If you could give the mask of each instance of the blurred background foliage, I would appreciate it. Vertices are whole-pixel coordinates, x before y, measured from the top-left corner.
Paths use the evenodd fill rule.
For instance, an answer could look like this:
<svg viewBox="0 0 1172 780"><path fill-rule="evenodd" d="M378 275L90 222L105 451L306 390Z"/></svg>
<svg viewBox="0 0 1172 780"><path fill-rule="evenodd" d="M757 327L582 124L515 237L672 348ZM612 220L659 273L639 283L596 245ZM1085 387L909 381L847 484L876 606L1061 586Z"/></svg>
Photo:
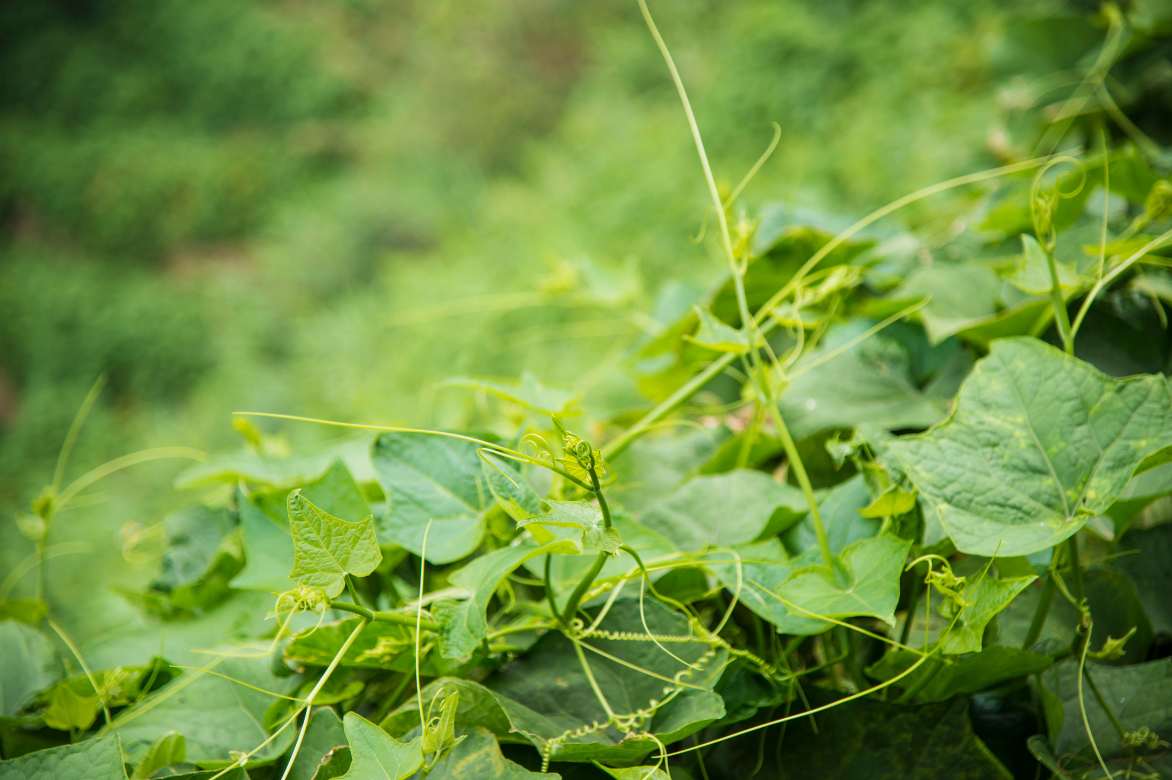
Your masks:
<svg viewBox="0 0 1172 780"><path fill-rule="evenodd" d="M515 377L527 370L544 382L580 391L588 407L614 412L640 400L621 368L627 345L724 271L706 220L703 184L674 92L632 1L532 0L504 3L179 0L49 0L0 6L0 312L0 506L7 517L24 510L49 478L70 421L96 376L108 382L74 455L78 471L137 448L179 443L209 450L233 445L232 410L259 409L342 419L453 426L483 421L483 397L439 382L450 376ZM838 225L919 186L1029 154L1040 111L1070 92L1104 37L1089 4L1036 0L936 0L907 4L850 0L676 0L654 8L687 82L722 187L732 187L782 125L781 145L741 200L746 209L781 201L821 225ZM1166 145L1172 85L1167 44L1123 58L1126 109L1148 134ZM154 523L172 466L152 466L110 482L94 501L114 522ZM1132 19L1165 25L1157 0L1136 0ZM307 428L293 434L318 438L336 433Z"/></svg>

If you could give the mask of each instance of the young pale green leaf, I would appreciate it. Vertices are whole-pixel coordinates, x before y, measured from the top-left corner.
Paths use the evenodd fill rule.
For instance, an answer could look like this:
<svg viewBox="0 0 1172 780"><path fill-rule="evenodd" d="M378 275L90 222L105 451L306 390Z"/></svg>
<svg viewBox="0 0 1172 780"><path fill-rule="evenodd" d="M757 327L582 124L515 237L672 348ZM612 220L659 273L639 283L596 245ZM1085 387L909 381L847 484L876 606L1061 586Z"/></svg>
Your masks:
<svg viewBox="0 0 1172 780"><path fill-rule="evenodd" d="M237 489L236 499L246 560L244 567L230 583L233 588L279 593L289 590L295 585L289 575L294 558L292 541L288 523L287 504L288 491L278 490L246 494L243 489ZM364 517L370 513L370 508L349 470L341 459L336 459L321 477L302 486L301 491L307 499L325 511L339 517Z"/></svg>
<svg viewBox="0 0 1172 780"><path fill-rule="evenodd" d="M89 739L76 743L32 752L7 761L0 761L0 780L91 780L98 778L113 780L126 777L121 748L117 736L108 735Z"/></svg>
<svg viewBox="0 0 1172 780"><path fill-rule="evenodd" d="M764 473L748 470L736 470L723 474L695 477L686 482L669 497L642 514L640 519L643 524L673 541L680 550L690 551L715 546L735 545L750 542L764 535L780 532L799 520L808 511L800 491L773 479Z"/></svg>
<svg viewBox="0 0 1172 780"><path fill-rule="evenodd" d="M342 777L346 780L367 780L371 778L382 778L386 780L403 780L412 776L421 767L423 759L420 736L406 743L395 739L382 729L354 712L349 712L344 716L343 725L352 756L350 769Z"/></svg>
<svg viewBox="0 0 1172 780"><path fill-rule="evenodd" d="M156 771L184 762L186 758L186 739L182 734L172 731L160 737L148 750L144 756L135 767L130 780L147 780L153 776Z"/></svg>
<svg viewBox="0 0 1172 780"><path fill-rule="evenodd" d="M706 309L696 306L694 309L698 319L698 327L695 333L684 337L690 342L709 350L737 354L746 354L749 350L749 339L744 332L730 326L718 319Z"/></svg>
<svg viewBox="0 0 1172 780"><path fill-rule="evenodd" d="M557 780L561 775L531 771L504 757L496 738L488 730L476 727L467 734L431 768L427 776L436 780Z"/></svg>
<svg viewBox="0 0 1172 780"><path fill-rule="evenodd" d="M956 410L946 422L924 433L891 441L881 457L913 482L925 508L962 552L990 556L1027 555L1055 545L1077 532L1089 518L1111 506L1143 459L1172 444L1172 391L1165 376L1149 376L1115 379L1033 338L997 341L988 357L978 363L960 391Z"/></svg>
<svg viewBox="0 0 1172 780"><path fill-rule="evenodd" d="M379 541L400 545L416 555L422 554L424 534L430 521L425 558L432 564L450 563L467 556L479 547L484 533L484 516L494 505L493 495L487 485L475 444L449 438L421 434L389 433L378 436L374 444L371 462L390 500L390 510L378 519Z"/></svg>
<svg viewBox="0 0 1172 780"><path fill-rule="evenodd" d="M982 640L985 629L997 614L1004 610L1016 596L1038 578L1029 576L999 579L987 575L967 583L960 591L960 597L964 602L951 629L941 637L941 652L950 655L981 652Z"/></svg>
<svg viewBox="0 0 1172 780"><path fill-rule="evenodd" d="M1023 250L1020 262L1013 272L1007 276L1007 281L1023 292L1032 295L1047 295L1051 293L1053 281L1049 268L1049 263L1045 251L1033 236L1022 234L1021 239ZM1089 285L1089 281L1070 265L1056 260L1055 264L1062 293L1067 297L1076 291Z"/></svg>
<svg viewBox="0 0 1172 780"><path fill-rule="evenodd" d="M37 692L49 686L60 677L60 667L57 655L49 638L35 628L16 621L6 620L0 623L0 658L5 659L0 665L0 716L15 715L30 701Z"/></svg>
<svg viewBox="0 0 1172 780"><path fill-rule="evenodd" d="M344 588L346 575L366 576L373 572L382 558L373 522L369 516L358 522L347 521L323 511L307 499L301 491L290 492L287 505L294 550L294 561L290 576L301 584L323 589L330 598L340 595Z"/></svg>
<svg viewBox="0 0 1172 780"><path fill-rule="evenodd" d="M891 516L896 516L909 512L914 508L916 501L916 493L903 490L897 486L892 485L865 507L859 510L859 515L865 518L880 519Z"/></svg>

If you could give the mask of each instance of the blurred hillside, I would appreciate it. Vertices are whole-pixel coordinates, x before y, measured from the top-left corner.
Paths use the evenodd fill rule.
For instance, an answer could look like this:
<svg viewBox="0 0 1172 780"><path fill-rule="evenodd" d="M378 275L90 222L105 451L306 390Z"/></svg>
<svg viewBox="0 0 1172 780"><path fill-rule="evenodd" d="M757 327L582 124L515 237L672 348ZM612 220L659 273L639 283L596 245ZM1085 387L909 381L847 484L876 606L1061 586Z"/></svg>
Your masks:
<svg viewBox="0 0 1172 780"><path fill-rule="evenodd" d="M262 409L352 420L455 424L477 419L477 396L436 382L453 375L511 377L529 369L544 382L587 390L587 403L618 409L635 398L614 368L624 343L648 326L643 311L667 310L722 269L710 236L698 242L707 212L702 182L674 93L633 2L550 0L472 6L454 2L201 2L62 0L0 7L0 213L0 508L21 507L45 485L70 420L97 375L108 383L75 454L78 470L141 447L180 443L208 449L232 444L231 410ZM1009 110L1038 99L1014 80L1031 73L1066 78L1103 34L1081 20L1053 35L1065 4L942 0L900 6L844 0L722 3L683 0L653 5L686 79L722 186L731 187L770 141L772 121L782 125L782 144L742 199L747 207L782 200L832 225L927 183L1015 156ZM125 506L103 493L112 513L137 513L166 500L154 470L152 492Z"/></svg>

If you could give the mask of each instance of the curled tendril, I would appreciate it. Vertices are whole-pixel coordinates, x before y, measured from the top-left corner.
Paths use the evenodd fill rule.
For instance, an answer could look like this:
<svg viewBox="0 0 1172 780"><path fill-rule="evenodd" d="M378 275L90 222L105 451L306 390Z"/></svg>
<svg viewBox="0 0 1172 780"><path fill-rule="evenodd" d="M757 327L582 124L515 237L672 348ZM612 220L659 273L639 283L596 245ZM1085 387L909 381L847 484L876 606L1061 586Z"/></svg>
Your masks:
<svg viewBox="0 0 1172 780"><path fill-rule="evenodd" d="M1052 252L1056 244L1056 232L1053 222L1060 201L1073 198L1081 193L1087 182L1086 168L1082 161L1070 155L1060 155L1047 162L1034 177L1030 193L1030 210L1035 234L1041 246L1048 252ZM1052 186L1046 186L1045 177L1053 168L1069 164L1078 174L1077 183L1067 188L1062 187L1062 177L1058 177Z"/></svg>
<svg viewBox="0 0 1172 780"><path fill-rule="evenodd" d="M929 554L918 557L906 565L905 570L910 570L920 563L926 563L928 570L923 581L946 598L953 609L957 610L972 605L962 595L967 585L966 578L955 574L952 569L949 561L941 555ZM940 569L936 570L932 564L939 563Z"/></svg>

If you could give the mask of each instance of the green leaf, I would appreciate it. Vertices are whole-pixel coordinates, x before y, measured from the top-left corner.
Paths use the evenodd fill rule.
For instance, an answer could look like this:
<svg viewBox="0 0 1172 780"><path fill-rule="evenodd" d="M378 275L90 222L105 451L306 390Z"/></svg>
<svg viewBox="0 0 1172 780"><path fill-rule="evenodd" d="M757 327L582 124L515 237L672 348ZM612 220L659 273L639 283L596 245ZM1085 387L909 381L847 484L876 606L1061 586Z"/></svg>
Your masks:
<svg viewBox="0 0 1172 780"><path fill-rule="evenodd" d="M697 305L694 309L697 316L699 325L694 334L684 336L687 341L709 350L738 354L746 354L749 350L749 339L744 332L730 326L718 319L707 310Z"/></svg>
<svg viewBox="0 0 1172 780"><path fill-rule="evenodd" d="M566 390L546 386L533 374L527 371L522 373L520 381L509 383L480 378L457 377L443 381L446 386L466 387L488 393L508 402L546 416L567 417L577 413L578 395Z"/></svg>
<svg viewBox="0 0 1172 780"><path fill-rule="evenodd" d="M82 741L77 743L38 751L5 761L0 761L0 780L91 780L95 778L127 778L117 736L103 736Z"/></svg>
<svg viewBox="0 0 1172 780"><path fill-rule="evenodd" d="M1044 670L1053 663L1049 656L1018 648L994 645L983 648L982 652L951 656L935 655L895 685L906 691L914 692L913 699L919 702L942 702L955 696L973 693L993 687L1009 680L1026 677ZM880 680L889 679L903 672L919 660L920 656L905 650L890 650L881 660L867 668L868 675Z"/></svg>
<svg viewBox="0 0 1172 780"><path fill-rule="evenodd" d="M778 751L782 764L773 768L772 776L786 780L802 778L832 778L838 780L1009 780L1013 777L974 734L967 716L967 703L963 700L920 706L900 706L867 698L832 708L813 719L801 719L788 725ZM721 755L717 753L709 761L720 761Z"/></svg>
<svg viewBox="0 0 1172 780"><path fill-rule="evenodd" d="M243 566L243 557L239 538L234 532L236 525L234 516L227 509L196 506L167 516L164 521L167 544L159 575L150 585L151 591L165 595L159 605L165 605L163 611L168 617L174 612L197 612L211 607L223 599L228 590L228 583Z"/></svg>
<svg viewBox="0 0 1172 780"><path fill-rule="evenodd" d="M532 772L504 757L496 738L488 731L482 728L474 728L437 762L427 774L428 780L556 780L561 776L555 773Z"/></svg>
<svg viewBox="0 0 1172 780"><path fill-rule="evenodd" d="M1053 282L1046 253L1033 236L1022 234L1021 239L1023 250L1020 263L1006 279L1020 290L1028 294L1038 296L1051 294ZM1055 266L1058 272L1059 282L1065 297L1069 297L1074 291L1087 286L1087 280L1067 263L1059 262L1055 259Z"/></svg>
<svg viewBox="0 0 1172 780"><path fill-rule="evenodd" d="M233 588L260 590L272 593L280 593L294 587L289 573L293 566L294 554L287 513L287 491L281 490L245 495L243 490L238 489L236 498L246 558L244 569L230 582ZM370 508L349 470L338 458L321 477L302 486L301 492L311 502L336 517L360 518L370 514Z"/></svg>
<svg viewBox="0 0 1172 780"><path fill-rule="evenodd" d="M51 641L37 629L17 621L5 620L0 623L0 658L4 659L0 666L0 715L8 716L16 714L31 701L35 694L55 682L61 675L60 663Z"/></svg>
<svg viewBox="0 0 1172 780"><path fill-rule="evenodd" d="M967 583L960 591L960 597L966 603L960 610L955 623L941 641L941 651L946 654L976 653L981 651L983 634L988 624L999 613L1006 608L1013 599L1038 578L1033 576L998 579L991 576L985 576Z"/></svg>
<svg viewBox="0 0 1172 780"><path fill-rule="evenodd" d="M230 582L232 588L278 593L290 590L294 584L289 575L294 560L293 545L287 518L279 520L273 517L262 509L258 497L246 494L238 489L236 497L245 554L245 566Z"/></svg>
<svg viewBox="0 0 1172 780"><path fill-rule="evenodd" d="M156 771L184 762L186 758L186 739L182 734L173 731L163 735L152 745L136 766L131 776L131 780L148 780Z"/></svg>
<svg viewBox="0 0 1172 780"><path fill-rule="evenodd" d="M66 680L54 686L47 695L48 705L42 715L47 726L54 729L65 731L81 731L88 730L96 720L100 707L99 699L88 680L83 677L79 680Z"/></svg>
<svg viewBox="0 0 1172 780"><path fill-rule="evenodd" d="M1172 600L1166 596L1172 592L1172 524L1166 523L1153 528L1131 531L1124 537L1117 565L1127 573L1137 586L1138 596L1154 630L1172 636Z"/></svg>
<svg viewBox="0 0 1172 780"><path fill-rule="evenodd" d="M484 554L451 575L450 581L453 586L464 589L468 595L467 599L458 603L446 602L435 608L435 616L441 620L441 651L444 657L459 661L467 660L487 637L487 610L492 596L502 581L526 561L541 555L576 551L577 545L564 541L556 541L539 547L531 545L515 545Z"/></svg>
<svg viewBox="0 0 1172 780"><path fill-rule="evenodd" d="M901 489L897 486L893 485L878 496L865 507L859 510L859 515L864 518L879 519L891 516L897 516L909 512L914 508L916 501L916 494Z"/></svg>
<svg viewBox="0 0 1172 780"><path fill-rule="evenodd" d="M568 544L559 552L594 552L603 551L614 554L622 544L620 535L615 528L606 529L600 506L594 500L560 501L551 499L544 502L542 513L518 524L530 532L537 541L544 543L559 539Z"/></svg>
<svg viewBox="0 0 1172 780"><path fill-rule="evenodd" d="M288 510L294 549L294 561L290 576L302 584L323 589L330 598L337 597L344 590L346 574L362 577L372 573L382 558L372 518L368 517L358 522L344 520L321 510L297 490L288 495Z"/></svg>
<svg viewBox="0 0 1172 780"><path fill-rule="evenodd" d="M374 621L367 624L339 662L340 666L377 669L413 670L414 647L413 630L407 626L380 621ZM293 666L312 666L325 667L332 661L343 643L362 618L349 617L340 621L310 627L294 636L284 648L284 659Z"/></svg>
<svg viewBox="0 0 1172 780"><path fill-rule="evenodd" d="M1145 728L1167 740L1172 731L1172 658L1131 666L1115 667L1089 663L1086 671L1125 733ZM1054 752L1075 777L1083 771L1099 772L1082 719L1079 704L1077 659L1068 659L1042 674L1044 706ZM1112 720L1088 684L1083 684L1083 700L1091 731L1110 768L1122 777L1138 756L1158 771L1172 770L1172 753L1166 745L1153 749L1146 747L1126 747ZM1092 640L1103 638L1096 633Z"/></svg>
<svg viewBox="0 0 1172 780"><path fill-rule="evenodd" d="M890 441L881 457L908 476L919 492L921 503L962 552L990 556L1026 555L1051 547L1077 532L1089 518L1110 508L1138 465L1148 456L1172 443L1172 394L1163 376L1141 376L1117 381L1086 364L1032 338L996 341L989 356L978 363L960 391L956 410L946 422L922 434Z"/></svg>
<svg viewBox="0 0 1172 780"><path fill-rule="evenodd" d="M475 444L443 437L420 434L390 433L381 435L375 440L372 458L373 465L390 501L390 511L378 519L378 532L381 542L397 544L418 555L423 552L424 533L430 521L426 558L432 564L450 563L467 556L479 547L484 533L484 516L494 503L493 495L487 486Z"/></svg>
<svg viewBox="0 0 1172 780"><path fill-rule="evenodd" d="M865 422L890 430L926 427L942 419L947 414L948 400L945 394L956 388L929 384L922 388L914 372L914 356L908 346L885 333L873 336L847 349L851 341L860 337L874 323L862 320L853 320L830 330L823 343L803 356L792 369L793 378L781 397L780 408L793 436L799 440L827 430L852 428ZM940 353L950 353L961 371L968 362L963 352L947 349L942 345L936 348ZM917 330L919 343L925 341L921 331Z"/></svg>
<svg viewBox="0 0 1172 780"><path fill-rule="evenodd" d="M314 709L306 732L306 736L289 775L288 780L315 780L325 772L320 771L328 768L334 769L336 762L345 761L348 767L350 758L347 740L342 721L331 707L319 707ZM342 772L325 775L333 777Z"/></svg>
<svg viewBox="0 0 1172 780"><path fill-rule="evenodd" d="M739 599L752 611L777 627L778 632L793 634L815 634L830 629L833 625L812 615L839 619L862 616L873 617L894 625L894 611L899 599L899 581L910 543L887 533L853 542L842 550L833 571L818 560L817 550L812 550L795 559L786 559L780 545L772 541L739 549L743 562L739 575L734 562L713 567L725 588L739 593ZM793 610L785 602L795 605Z"/></svg>
<svg viewBox="0 0 1172 780"><path fill-rule="evenodd" d="M737 470L723 474L693 477L681 486L669 497L642 514L640 521L649 528L662 534L682 550L691 551L713 546L723 546L747 543L767 534L774 534L791 526L806 513L806 505L800 491L757 471Z"/></svg>
<svg viewBox="0 0 1172 780"><path fill-rule="evenodd" d="M254 660L231 659L214 662L207 668L218 675L207 674L200 670L188 671L118 715L102 733L114 733L120 736L126 753L132 762L140 760L160 738L175 730L185 735L187 746L187 761L202 765L230 762L233 751L248 751L260 745L270 735L262 725L265 713L274 697L262 691L288 693L289 683L272 675L266 658ZM256 762L277 757L287 749L294 736L288 728L284 733L254 756Z"/></svg>
<svg viewBox="0 0 1172 780"><path fill-rule="evenodd" d="M523 522L544 512L542 499L512 462L483 449L480 454L483 475L488 488L499 504L514 521Z"/></svg>
<svg viewBox="0 0 1172 780"><path fill-rule="evenodd" d="M423 758L421 746L422 738L418 737L406 743L396 740L381 728L354 712L349 712L344 716L343 725L352 755L350 770L342 777L348 780L369 780L373 778L383 778L387 780L403 780L411 776L421 767Z"/></svg>

